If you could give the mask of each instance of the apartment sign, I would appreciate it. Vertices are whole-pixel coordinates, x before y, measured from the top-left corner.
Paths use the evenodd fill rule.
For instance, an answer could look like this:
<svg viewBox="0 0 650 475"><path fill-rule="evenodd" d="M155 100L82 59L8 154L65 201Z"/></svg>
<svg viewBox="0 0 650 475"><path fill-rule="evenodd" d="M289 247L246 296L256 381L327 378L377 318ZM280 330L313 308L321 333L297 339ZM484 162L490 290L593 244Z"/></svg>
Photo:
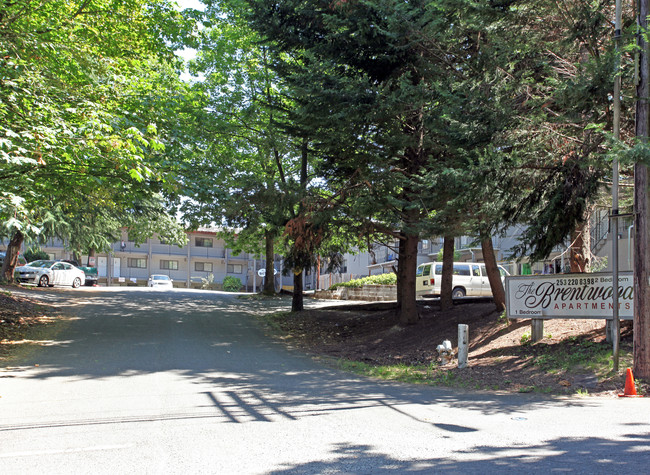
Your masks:
<svg viewBox="0 0 650 475"><path fill-rule="evenodd" d="M576 318L613 319L613 290L611 273L590 273L588 274L572 274L513 276L506 277L507 317L513 319L533 318L531 319ZM618 297L619 315L621 319L633 319L633 272L619 272Z"/></svg>

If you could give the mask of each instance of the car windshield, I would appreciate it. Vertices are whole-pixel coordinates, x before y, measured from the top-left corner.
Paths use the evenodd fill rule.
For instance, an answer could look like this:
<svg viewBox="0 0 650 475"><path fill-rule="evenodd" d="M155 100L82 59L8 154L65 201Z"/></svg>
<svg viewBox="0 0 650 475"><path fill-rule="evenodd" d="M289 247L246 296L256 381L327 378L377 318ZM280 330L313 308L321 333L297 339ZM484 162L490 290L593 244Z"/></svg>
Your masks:
<svg viewBox="0 0 650 475"><path fill-rule="evenodd" d="M156 280L169 280L169 277L165 275L155 275L151 277L153 278L151 279Z"/></svg>
<svg viewBox="0 0 650 475"><path fill-rule="evenodd" d="M55 263L55 261L45 260L37 260L28 264L28 266L33 267L37 267L42 268L49 267Z"/></svg>

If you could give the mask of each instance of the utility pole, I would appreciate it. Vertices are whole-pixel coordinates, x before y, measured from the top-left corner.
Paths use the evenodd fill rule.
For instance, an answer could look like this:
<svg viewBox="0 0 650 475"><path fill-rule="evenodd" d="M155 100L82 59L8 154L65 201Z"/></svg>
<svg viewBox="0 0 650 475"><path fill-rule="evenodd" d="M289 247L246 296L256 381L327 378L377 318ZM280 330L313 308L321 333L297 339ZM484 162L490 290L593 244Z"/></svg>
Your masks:
<svg viewBox="0 0 650 475"><path fill-rule="evenodd" d="M613 157L613 166L612 202L611 225L610 225L612 236L612 256L613 316L611 328L612 328L613 358L613 370L617 373L619 369L620 337L620 319L618 303L618 282L619 268L618 251L619 247L618 238L618 216L619 212L618 201L619 175L619 165L617 157ZM621 18L621 0L616 0L615 17L615 43L616 55L613 102L614 106L613 127L613 133L616 140L620 139L620 106L621 84L620 68Z"/></svg>
<svg viewBox="0 0 650 475"><path fill-rule="evenodd" d="M649 277L650 259L648 219L648 167L640 162L634 166L635 184L634 202L635 210L634 222L635 226L634 279L634 374L641 378L650 379L650 286ZM639 76L637 86L635 134L639 142L647 145L649 132L650 106L650 67L646 37L648 30L649 0L638 0L638 27L637 36Z"/></svg>

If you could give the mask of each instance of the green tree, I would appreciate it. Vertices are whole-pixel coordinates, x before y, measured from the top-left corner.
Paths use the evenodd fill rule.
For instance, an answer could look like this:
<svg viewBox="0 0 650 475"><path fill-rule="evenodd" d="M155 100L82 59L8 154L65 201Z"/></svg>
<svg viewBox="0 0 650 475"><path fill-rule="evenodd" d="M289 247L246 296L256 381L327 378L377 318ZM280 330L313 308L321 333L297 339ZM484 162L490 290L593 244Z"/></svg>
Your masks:
<svg viewBox="0 0 650 475"><path fill-rule="evenodd" d="M315 156L310 154L307 138L290 119L289 112L295 105L292 96L272 69L268 46L262 45L258 34L249 28L245 20L245 3L231 2L207 3L204 23L209 26L200 33L198 56L192 69L205 77L196 87L204 91L207 98L206 113L201 122L201 137L197 152L189 162L185 172L186 192L190 198L183 205L183 212L192 227L203 225L224 226L222 234L234 249L266 255L266 293L274 293L274 252L279 248L286 259L285 269L294 274L294 310L302 309L302 270L314 263L318 249L329 255L331 251L323 249L322 238L317 241L296 233L305 221L301 216L308 210L307 199L317 189L312 183Z"/></svg>
<svg viewBox="0 0 650 475"><path fill-rule="evenodd" d="M459 218L447 223L441 217L453 214L446 198L467 187L465 170L505 122L501 116L503 104L490 102L490 94L478 86L491 86L480 66L481 55L477 48L481 36L468 34L476 31L476 26L462 20L461 9L467 2L416 2L402 3L390 1L320 2L306 3L288 0L276 2L253 1L255 26L278 47L277 58L286 57L276 68L297 96L299 107L292 120L309 130L315 148L323 157L322 173L331 188L349 196L348 211L357 219L363 219L368 227L394 236L399 242L398 295L401 323L414 323L418 317L415 302L415 272L418 238L436 229L442 230L457 229ZM461 207L460 220L466 217L466 208ZM490 12L494 16L500 12L493 6ZM493 25L499 19L489 18Z"/></svg>
<svg viewBox="0 0 650 475"><path fill-rule="evenodd" d="M34 239L45 229L53 229L56 220L53 211L66 209L74 199L82 200L94 195L96 189L103 188L123 197L131 195L134 202L149 192L156 193L161 188L150 184L165 182L159 168L163 148L155 123L140 121L136 110L125 108L125 96L134 89L126 86L144 69L155 70L156 56L162 61L173 60L174 41L192 26L166 1L127 0L114 2L104 0L31 2L19 0L15 2L4 2L0 18L0 159L3 165L0 175L0 218L3 234L10 237L9 256L15 253L25 238ZM11 278L15 259L6 259L2 273L5 279Z"/></svg>

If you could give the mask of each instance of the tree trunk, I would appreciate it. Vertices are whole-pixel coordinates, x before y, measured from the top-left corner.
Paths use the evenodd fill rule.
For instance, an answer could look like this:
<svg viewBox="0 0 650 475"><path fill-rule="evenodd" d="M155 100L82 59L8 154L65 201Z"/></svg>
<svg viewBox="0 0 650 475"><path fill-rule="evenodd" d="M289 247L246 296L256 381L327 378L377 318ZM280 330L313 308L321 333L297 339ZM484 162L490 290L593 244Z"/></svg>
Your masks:
<svg viewBox="0 0 650 475"><path fill-rule="evenodd" d="M24 240L23 232L16 230L10 240L6 250L6 253L0 276L0 280L7 282L12 282L15 269L17 265L19 252Z"/></svg>
<svg viewBox="0 0 650 475"><path fill-rule="evenodd" d="M650 235L648 216L648 167L638 162L635 166L635 194L634 198L635 214L634 285L634 316L633 369L636 376L650 381L650 286L648 281L650 265L650 252L648 239ZM639 80L637 86L636 119L636 136L644 145L648 143L650 112L650 65L645 34L638 34L637 40L639 59ZM646 33L648 26L647 18L650 13L649 0L640 0L638 19L641 33Z"/></svg>
<svg viewBox="0 0 650 475"><path fill-rule="evenodd" d="M404 246L400 245L400 251L404 250L403 255L400 255L398 263L399 269L399 275L402 280L400 296L399 316L399 320L402 325L416 324L419 319L419 315L416 300L416 282L417 260L417 254L419 238L416 235L404 234Z"/></svg>
<svg viewBox="0 0 650 475"><path fill-rule="evenodd" d="M298 270L294 269L294 277L293 282L294 284L292 300L292 311L302 311L304 307L303 296L303 284L302 269Z"/></svg>
<svg viewBox="0 0 650 475"><path fill-rule="evenodd" d="M587 272L588 268L590 251L589 246L589 235L586 221L582 223L581 227L573 232L571 237L570 258L571 273L580 273Z"/></svg>
<svg viewBox="0 0 650 475"><path fill-rule="evenodd" d="M440 304L442 310L449 310L453 305L452 293L453 287L453 264L455 248L454 237L450 236L445 236L443 242L443 264L440 287Z"/></svg>
<svg viewBox="0 0 650 475"><path fill-rule="evenodd" d="M482 239L481 243L483 256L486 270L497 312L504 311L506 307L505 290L502 282L495 255L491 238L489 237Z"/></svg>
<svg viewBox="0 0 650 475"><path fill-rule="evenodd" d="M292 298L292 311L302 311L304 307L303 296L303 267L297 269L293 268L294 276L294 286ZM301 148L300 186L302 192L306 190L308 179L307 168L308 156L308 140L303 138ZM302 201L298 207L298 215L300 215L304 212ZM300 261L304 262L306 259L301 255ZM303 263L302 265L307 265Z"/></svg>
<svg viewBox="0 0 650 475"><path fill-rule="evenodd" d="M274 236L272 232L268 230L265 230L265 251L266 265L265 270L266 272L264 288L262 293L265 295L275 295L274 256Z"/></svg>
<svg viewBox="0 0 650 475"><path fill-rule="evenodd" d="M406 240L400 236L398 244L398 256L396 274L396 281L397 303L397 308L401 310L402 294L402 290L404 285L405 279L403 275L404 270L404 266L401 265L401 256L405 254L406 250ZM397 311L400 312L400 310Z"/></svg>

